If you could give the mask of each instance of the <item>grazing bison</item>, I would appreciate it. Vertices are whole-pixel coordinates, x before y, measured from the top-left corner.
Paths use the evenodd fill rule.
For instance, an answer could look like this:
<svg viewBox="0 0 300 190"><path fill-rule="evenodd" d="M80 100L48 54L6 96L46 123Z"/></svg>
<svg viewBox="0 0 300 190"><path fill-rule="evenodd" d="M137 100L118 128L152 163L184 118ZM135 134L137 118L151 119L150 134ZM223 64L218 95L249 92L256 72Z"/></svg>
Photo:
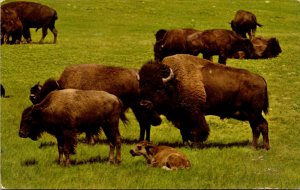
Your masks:
<svg viewBox="0 0 300 190"><path fill-rule="evenodd" d="M191 167L190 161L186 158L186 156L178 151L174 148L167 146L157 146L146 141L142 141L133 147L130 151L131 155L134 156L144 156L147 161L147 163L154 167L160 167L167 170L187 169Z"/></svg>
<svg viewBox="0 0 300 190"><path fill-rule="evenodd" d="M161 121L160 117L149 109L145 110L139 103L140 102L139 89L138 74L138 70L134 69L129 69L118 67L105 66L97 64L83 64L81 65L76 65L67 67L63 72L60 77L58 81L51 79L47 81L43 86L37 85L31 88L31 92L30 99L34 104L39 102L46 97L48 93L54 90L72 88L76 89L89 90L102 90L110 93L116 96L121 99L124 105L125 109L131 108L137 119L140 125L140 136L139 140L144 140L146 131L146 140L150 141L150 129L151 125L159 125Z"/></svg>
<svg viewBox="0 0 300 190"><path fill-rule="evenodd" d="M254 47L249 39L242 38L234 32L229 30L221 29L214 29L210 30L206 30L201 32L197 32L193 34L188 36L187 43L188 48L194 52L188 54L197 55L202 52L204 59L212 60L212 55L218 55L219 57L218 62L222 64L226 64L226 59L233 56L235 52L242 51L246 52L246 58L254 56Z"/></svg>
<svg viewBox="0 0 300 190"><path fill-rule="evenodd" d="M246 33L248 33L250 39L252 39L254 36L258 25L260 28L262 25L258 23L257 22L256 17L253 13L243 10L238 10L235 15L234 19L231 22L231 26L232 30L239 34L243 37L246 38Z"/></svg>
<svg viewBox="0 0 300 190"><path fill-rule="evenodd" d="M96 133L102 128L110 144L109 161L111 163L119 163L121 160L121 139L118 127L120 117L124 121L126 120L121 101L115 96L103 91L88 91L69 89L51 92L41 103L34 106L30 106L23 111L20 127L19 134L20 137L25 138L29 137L33 140L37 140L41 133L46 132L56 137L58 145L59 158L58 159L59 164L63 164L63 155L65 155L66 165L70 165L70 153L75 153L75 149L77 142L77 133L86 132ZM116 158L114 158L114 151L116 147Z"/></svg>
<svg viewBox="0 0 300 190"><path fill-rule="evenodd" d="M13 44L18 43L22 42L21 41L23 26L16 12L17 11L15 11L11 9L1 7L1 44L9 43ZM10 42L10 38L11 36L12 40Z"/></svg>
<svg viewBox="0 0 300 190"><path fill-rule="evenodd" d="M140 77L141 100L141 105L147 107L150 105L159 113L165 115L180 131L184 142L190 141L205 141L209 134L209 128L204 116L207 115L215 115L221 118L233 118L244 121L249 121L252 130L253 136L252 146L256 149L260 133L262 133L265 149L269 149L268 124L261 112L268 113L268 94L266 81L260 76L252 73L246 70L229 67L218 64L213 64L210 61L189 55L178 55L166 57L161 63L153 62L148 63L142 66L139 73Z"/></svg>
<svg viewBox="0 0 300 190"><path fill-rule="evenodd" d="M16 11L17 14L23 26L23 35L26 40L28 43L32 41L31 39L30 28L36 28L36 32L39 28L42 28L42 37L39 43L43 43L44 38L46 37L48 28L50 29L54 36L54 43L56 43L57 35L57 31L55 27L55 22L58 17L57 16L57 12L53 9L47 6L38 3L21 1L14 1L16 2L12 2L1 5L2 8L5 8L10 9Z"/></svg>
<svg viewBox="0 0 300 190"><path fill-rule="evenodd" d="M192 52L187 46L187 38L189 35L200 31L193 29L177 29L169 30L159 29L161 30L157 31L155 36L156 38L156 42L154 46L154 55L156 60L160 60L161 61L164 57L176 54L180 54L184 53L189 54Z"/></svg>

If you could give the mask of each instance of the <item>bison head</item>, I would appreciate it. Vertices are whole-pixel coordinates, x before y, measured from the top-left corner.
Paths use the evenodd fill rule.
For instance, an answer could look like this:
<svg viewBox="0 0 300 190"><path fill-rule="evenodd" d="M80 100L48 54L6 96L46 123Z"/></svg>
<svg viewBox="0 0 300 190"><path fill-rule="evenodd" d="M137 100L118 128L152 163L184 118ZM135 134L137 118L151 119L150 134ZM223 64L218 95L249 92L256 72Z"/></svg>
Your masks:
<svg viewBox="0 0 300 190"><path fill-rule="evenodd" d="M266 58L276 57L278 54L282 52L281 48L277 39L275 38L270 38L268 41L267 46L264 52L263 51L263 56Z"/></svg>
<svg viewBox="0 0 300 190"><path fill-rule="evenodd" d="M40 136L42 132L42 127L41 129L40 123L37 117L38 115L38 110L36 110L35 111L34 106L30 106L23 111L22 116L19 133L19 136L22 138L26 138L28 137L32 139L33 140L37 140Z"/></svg>
<svg viewBox="0 0 300 190"><path fill-rule="evenodd" d="M40 102L40 93L42 88L42 84L41 86L38 82L37 84L32 87L31 87L30 91L30 95L29 97L30 101L34 104L36 104Z"/></svg>

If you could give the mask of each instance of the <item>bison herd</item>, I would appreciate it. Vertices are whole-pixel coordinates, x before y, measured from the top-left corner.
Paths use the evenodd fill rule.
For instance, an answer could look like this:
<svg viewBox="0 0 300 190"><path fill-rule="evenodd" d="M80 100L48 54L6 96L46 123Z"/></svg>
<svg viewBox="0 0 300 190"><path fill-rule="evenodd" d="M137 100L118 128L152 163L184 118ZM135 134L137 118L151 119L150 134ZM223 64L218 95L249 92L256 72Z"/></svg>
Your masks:
<svg viewBox="0 0 300 190"><path fill-rule="evenodd" d="M59 158L59 164L70 165L70 154L75 153L78 133L86 133L87 142L92 144L97 136L100 130L104 131L110 145L109 158L109 163L121 163L121 138L118 126L120 118L126 124L125 110L131 108L140 126L139 144L129 151L133 155L143 155L150 165L171 168L190 168L190 163L186 157L171 147L159 147L149 143L151 125L156 126L160 125L162 121L159 115L164 115L180 131L183 142L188 144L191 142L202 143L207 140L210 132L205 116L214 115L222 118L232 118L243 121L248 121L252 131L252 147L257 149L259 136L262 135L264 149L269 150L268 123L263 115L268 113L269 106L267 84L263 77L243 69L234 68L225 65L228 58L238 58L255 59L275 57L281 52L278 40L274 38L255 37L256 28L263 26L257 22L255 15L247 11L239 10L231 22L231 30L221 29L199 30L189 28L168 30L162 29L158 30L155 35L154 55L155 59L144 64L139 70L98 64L85 64L70 66L63 71L58 79L49 78L43 85L38 83L30 89L30 100L34 104L23 110L19 133L19 137L37 140L44 131L56 137L58 146ZM57 15L55 10L47 6L30 2L12 2L1 5L1 43L20 43L23 36L27 43L31 42L30 28L42 28L43 34L39 43L43 43L48 28L53 32L55 44L57 36L57 31L54 26ZM213 63L211 58L218 54L220 64ZM4 89L1 84L1 96ZM201 52L203 59L198 57Z"/></svg>

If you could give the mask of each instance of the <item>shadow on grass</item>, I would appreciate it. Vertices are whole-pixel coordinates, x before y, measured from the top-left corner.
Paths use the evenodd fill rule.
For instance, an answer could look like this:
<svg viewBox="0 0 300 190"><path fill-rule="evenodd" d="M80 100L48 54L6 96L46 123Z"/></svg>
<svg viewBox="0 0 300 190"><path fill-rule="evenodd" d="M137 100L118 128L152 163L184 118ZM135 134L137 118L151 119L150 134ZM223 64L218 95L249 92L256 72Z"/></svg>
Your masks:
<svg viewBox="0 0 300 190"><path fill-rule="evenodd" d="M248 141L250 140L246 140L242 141L227 143L215 142L207 143L194 143L190 145L184 144L181 142L159 142L158 145L170 146L171 147L177 148L184 147L188 147L188 146L194 149L216 148L223 149L223 148L240 147L246 147L250 145L252 143ZM137 144L140 141L132 139L128 139L124 138L123 140L122 138L122 144L133 145ZM40 146L39 147L40 149L49 147L56 146L56 143L54 142L41 142ZM108 144L108 141L105 139L97 139L93 145L91 146L98 144ZM86 140L83 138L81 138L77 141L80 143L86 143ZM258 146L259 149L264 147L262 146Z"/></svg>
<svg viewBox="0 0 300 190"><path fill-rule="evenodd" d="M108 163L108 158L102 158L99 156L94 156L96 157L91 157L87 159L81 160L72 160L71 158L71 165L82 165L87 164L102 163Z"/></svg>

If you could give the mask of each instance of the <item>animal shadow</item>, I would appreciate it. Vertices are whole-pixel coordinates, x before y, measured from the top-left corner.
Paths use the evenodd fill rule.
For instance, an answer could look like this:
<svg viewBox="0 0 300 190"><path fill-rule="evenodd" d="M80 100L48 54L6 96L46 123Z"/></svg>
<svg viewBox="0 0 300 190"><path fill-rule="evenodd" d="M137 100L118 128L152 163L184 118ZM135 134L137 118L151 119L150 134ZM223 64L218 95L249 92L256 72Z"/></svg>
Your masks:
<svg viewBox="0 0 300 190"><path fill-rule="evenodd" d="M99 156L93 156L95 157L91 157L87 159L81 160L72 160L71 158L71 165L82 165L87 164L102 163L106 163L108 162L108 158L102 158Z"/></svg>

